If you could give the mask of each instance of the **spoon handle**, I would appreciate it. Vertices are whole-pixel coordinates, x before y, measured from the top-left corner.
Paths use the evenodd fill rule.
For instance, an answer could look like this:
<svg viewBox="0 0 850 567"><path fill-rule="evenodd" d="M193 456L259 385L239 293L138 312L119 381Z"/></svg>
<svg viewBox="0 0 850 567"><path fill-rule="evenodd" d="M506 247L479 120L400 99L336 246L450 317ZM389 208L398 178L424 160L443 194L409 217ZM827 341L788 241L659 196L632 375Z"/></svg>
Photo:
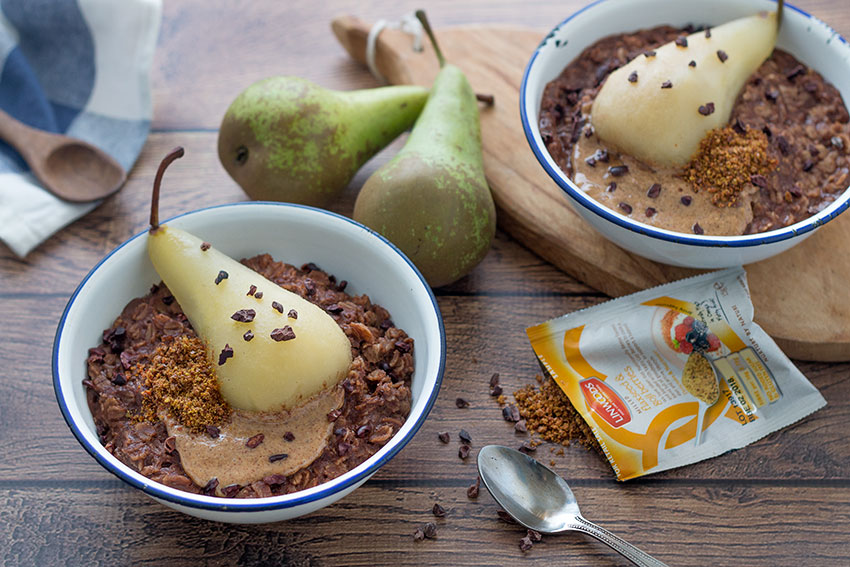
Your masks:
<svg viewBox="0 0 850 567"><path fill-rule="evenodd" d="M567 526L571 529L585 533L597 539L619 553L634 564L640 567L668 567L666 564L656 559L648 554L605 529L587 520L580 515L576 515L575 522Z"/></svg>

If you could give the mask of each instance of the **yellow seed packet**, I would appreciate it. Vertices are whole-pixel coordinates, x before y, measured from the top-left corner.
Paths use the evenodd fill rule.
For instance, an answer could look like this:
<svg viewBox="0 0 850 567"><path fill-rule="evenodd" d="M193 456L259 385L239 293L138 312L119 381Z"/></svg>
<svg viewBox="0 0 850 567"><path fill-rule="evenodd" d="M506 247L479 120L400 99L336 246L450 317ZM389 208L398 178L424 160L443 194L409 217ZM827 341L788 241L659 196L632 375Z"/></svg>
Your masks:
<svg viewBox="0 0 850 567"><path fill-rule="evenodd" d="M619 480L625 480L697 462L747 445L814 412L827 402L753 319L753 308L743 268L732 268L674 282L556 318L526 329L538 358L592 430Z"/></svg>

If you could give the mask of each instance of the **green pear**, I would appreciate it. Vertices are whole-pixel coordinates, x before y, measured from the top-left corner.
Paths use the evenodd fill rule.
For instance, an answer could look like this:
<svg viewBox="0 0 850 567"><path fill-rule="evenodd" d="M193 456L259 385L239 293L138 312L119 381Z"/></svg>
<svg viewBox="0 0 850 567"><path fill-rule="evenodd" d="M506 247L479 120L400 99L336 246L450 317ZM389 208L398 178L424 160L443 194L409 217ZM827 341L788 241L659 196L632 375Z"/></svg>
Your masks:
<svg viewBox="0 0 850 567"><path fill-rule="evenodd" d="M151 229L148 238L148 252L155 269L175 298L197 333L205 343L224 398L234 408L251 411L274 411L299 406L321 392L335 385L346 375L352 360L350 342L335 320L321 308L286 290L187 232L173 227L161 226L152 211ZM155 201L158 201L158 180L155 186Z"/></svg>
<svg viewBox="0 0 850 567"><path fill-rule="evenodd" d="M377 170L365 183L356 200L353 216L394 243L412 260L431 286L438 287L455 281L470 272L486 256L495 233L496 219L494 203L484 174L477 98L462 71L453 65L445 65L435 43L442 67L432 86L430 96L405 145L392 160Z"/></svg>
<svg viewBox="0 0 850 567"><path fill-rule="evenodd" d="M273 77L252 84L233 101L223 119L218 136L218 152L222 166L252 199L284 201L325 207L343 191L356 172L366 161L414 123L428 96L427 90L417 86L397 86L342 92L325 89L307 80L295 77Z"/></svg>
<svg viewBox="0 0 850 567"><path fill-rule="evenodd" d="M775 13L761 13L689 35L685 41L671 42L655 50L655 54L640 55L611 74L600 90L592 106L591 123L600 139L622 151L647 163L665 166L683 166L694 155L707 132L726 125L729 121L736 98L750 76L772 53L777 34L777 18Z"/></svg>

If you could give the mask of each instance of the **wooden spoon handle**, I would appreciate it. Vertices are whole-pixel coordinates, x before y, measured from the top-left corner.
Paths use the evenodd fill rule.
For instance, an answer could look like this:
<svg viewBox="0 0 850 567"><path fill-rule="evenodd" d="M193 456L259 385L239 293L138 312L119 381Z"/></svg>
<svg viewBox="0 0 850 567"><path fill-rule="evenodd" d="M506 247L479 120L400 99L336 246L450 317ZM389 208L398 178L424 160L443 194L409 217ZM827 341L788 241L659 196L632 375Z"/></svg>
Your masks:
<svg viewBox="0 0 850 567"><path fill-rule="evenodd" d="M29 164L32 167L31 159L33 148L45 143L45 137L37 130L28 126L0 109L0 137L18 151Z"/></svg>
<svg viewBox="0 0 850 567"><path fill-rule="evenodd" d="M425 46L421 52L414 51L412 37L408 34L397 29L385 28L381 32L376 41L375 50L375 63L378 70L391 84L409 84L413 82L409 71L410 65L404 62L413 57L427 57L436 62L429 46ZM355 60L362 63L366 63L366 54L368 36L371 29L371 25L353 16L340 16L333 20L331 26L334 33L340 43Z"/></svg>

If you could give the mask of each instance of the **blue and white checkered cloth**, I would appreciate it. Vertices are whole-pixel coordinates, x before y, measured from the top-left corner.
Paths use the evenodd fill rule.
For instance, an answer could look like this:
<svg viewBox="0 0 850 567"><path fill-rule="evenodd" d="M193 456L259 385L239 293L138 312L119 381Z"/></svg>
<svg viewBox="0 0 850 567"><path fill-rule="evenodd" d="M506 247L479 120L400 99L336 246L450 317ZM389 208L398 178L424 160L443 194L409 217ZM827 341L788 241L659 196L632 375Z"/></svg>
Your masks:
<svg viewBox="0 0 850 567"><path fill-rule="evenodd" d="M0 108L30 126L82 139L101 148L111 155L128 171L136 160L149 133L152 110L150 71L161 18L161 0L0 0ZM0 238L21 258L59 229L93 209L98 203L73 204L59 199L42 188L20 156L5 142L0 141Z"/></svg>

